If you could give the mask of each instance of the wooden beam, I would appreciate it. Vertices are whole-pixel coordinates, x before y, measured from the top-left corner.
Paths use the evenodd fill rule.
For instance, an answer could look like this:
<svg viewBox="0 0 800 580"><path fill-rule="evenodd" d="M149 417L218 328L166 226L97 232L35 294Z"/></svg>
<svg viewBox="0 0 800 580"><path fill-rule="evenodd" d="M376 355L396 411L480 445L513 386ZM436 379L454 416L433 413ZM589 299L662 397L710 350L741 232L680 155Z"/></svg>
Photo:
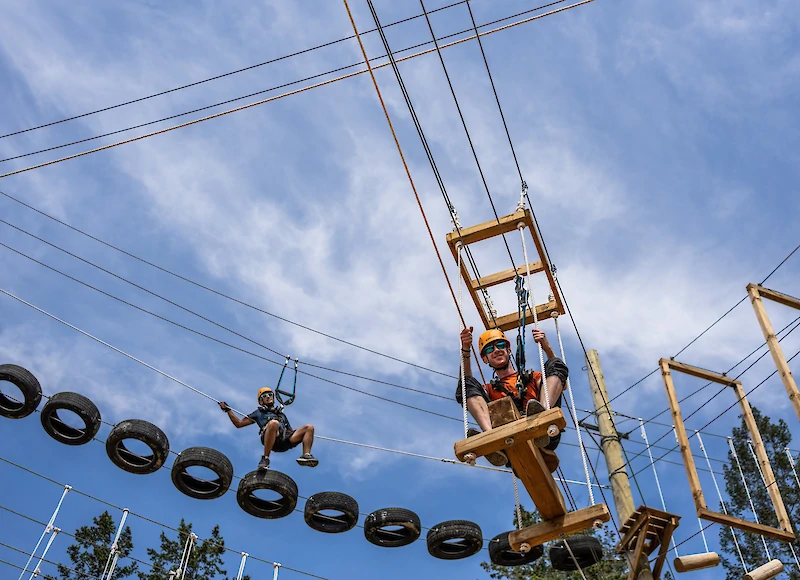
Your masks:
<svg viewBox="0 0 800 580"><path fill-rule="evenodd" d="M681 573L693 571L707 568L716 567L720 562L720 558L718 554L714 552L707 552L709 553L698 554L676 557L673 562L674 567L676 572Z"/></svg>
<svg viewBox="0 0 800 580"><path fill-rule="evenodd" d="M779 527L786 532L792 533L792 527L768 457L766 453L761 435L745 393L740 383L734 386L734 388L739 401L745 423L752 439L754 451L763 475L776 514Z"/></svg>
<svg viewBox="0 0 800 580"><path fill-rule="evenodd" d="M455 443L454 448L455 454L458 459L463 461L466 453L473 453L479 457L504 449L512 448L525 442L547 434L548 426L555 425L562 430L567 424L560 408L552 408L537 415L520 419Z"/></svg>
<svg viewBox="0 0 800 580"><path fill-rule="evenodd" d="M524 277L528 273L525 265L512 268L493 274L481 277L477 280L471 280L470 284L473 290L477 290L481 288L486 288L507 282L515 279L518 274ZM544 267L542 261L537 261L528 264L531 274L537 273L543 271Z"/></svg>
<svg viewBox="0 0 800 580"><path fill-rule="evenodd" d="M513 214L466 228L460 228L460 232L456 231L447 234L447 244L454 245L460 240L465 246L516 230L518 222L526 222L527 217L525 212L518 212Z"/></svg>
<svg viewBox="0 0 800 580"><path fill-rule="evenodd" d="M772 539L789 543L793 542L795 538L794 534L768 526L740 519L735 517L705 509L701 509L696 512L699 518L735 528L743 531L757 534Z"/></svg>
<svg viewBox="0 0 800 580"><path fill-rule="evenodd" d="M632 523L616 546L615 551L619 553L630 550L630 542L635 538L641 527L647 523L650 515L644 510L635 512L632 516L632 520L635 515L635 518ZM631 520L628 520L623 528L627 527Z"/></svg>
<svg viewBox="0 0 800 580"><path fill-rule="evenodd" d="M598 504L569 513L555 519L538 523L509 534L509 542L512 549L519 552L522 543L527 543L532 547L570 534L591 527L595 521L607 522L610 518L610 512L605 504Z"/></svg>
<svg viewBox="0 0 800 580"><path fill-rule="evenodd" d="M749 293L751 287L755 288L762 297L795 309L800 309L800 299L794 297L777 291L766 288L760 285L750 284L747 287Z"/></svg>
<svg viewBox="0 0 800 580"><path fill-rule="evenodd" d="M683 460L695 506L698 511L707 507L686 431L670 370L674 362L662 358L659 362L670 408L672 413L673 423ZM675 369L684 372L681 367L687 367L679 362L680 366Z"/></svg>
<svg viewBox="0 0 800 580"><path fill-rule="evenodd" d="M497 317L494 321L495 326L503 331L514 329L519 326L519 312L514 313ZM559 312L560 315L565 313L559 310L558 303L554 300L549 302L537 305L536 308L537 316L540 321L549 318L553 312ZM526 308L526 318L528 323L532 324L533 318L533 314L530 308Z"/></svg>
<svg viewBox="0 0 800 580"><path fill-rule="evenodd" d="M732 386L736 381L724 375L711 371L676 361L662 359L660 360L665 360L670 367L679 372L724 385Z"/></svg>
<svg viewBox="0 0 800 580"><path fill-rule="evenodd" d="M674 531L678 524L674 518L667 525L662 535L659 539L661 544L660 549L653 568L653 577L657 580L660 576L669 548L669 544Z"/></svg>
<svg viewBox="0 0 800 580"><path fill-rule="evenodd" d="M773 559L760 567L745 574L744 580L768 580L775 577L784 571L784 565L779 559Z"/></svg>
<svg viewBox="0 0 800 580"><path fill-rule="evenodd" d="M747 290L756 316L786 391L797 415L800 419L800 391L790 369L780 343L777 338L761 298L762 293L765 289L759 285L749 284Z"/></svg>
<svg viewBox="0 0 800 580"><path fill-rule="evenodd" d="M644 547L647 536L646 532L644 533L640 533L636 541L635 547L633 551L633 556L632 561L637 562L642 558L644 551ZM628 578L628 580L635 580L638 575L638 571L634 567L630 567ZM646 530L649 524L649 513L645 511L642 515L644 516L644 528Z"/></svg>

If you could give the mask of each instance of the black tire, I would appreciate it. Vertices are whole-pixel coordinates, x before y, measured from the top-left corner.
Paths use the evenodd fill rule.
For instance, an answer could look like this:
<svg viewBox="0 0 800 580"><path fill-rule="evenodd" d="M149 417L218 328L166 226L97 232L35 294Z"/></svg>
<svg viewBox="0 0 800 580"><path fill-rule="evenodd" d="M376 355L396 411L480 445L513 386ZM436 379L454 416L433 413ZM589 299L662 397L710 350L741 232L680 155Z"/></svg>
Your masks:
<svg viewBox="0 0 800 580"><path fill-rule="evenodd" d="M483 538L481 528L473 522L461 520L452 520L443 522L431 528L427 535L427 545L429 553L434 557L445 560L456 560L466 558L475 554L483 548Z"/></svg>
<svg viewBox="0 0 800 580"><path fill-rule="evenodd" d="M34 375L22 367L12 364L2 364L0 368L0 381L9 381L22 391L23 401L18 401L0 392L0 416L16 419L27 417L35 411L41 401L42 393L40 384Z"/></svg>
<svg viewBox="0 0 800 580"><path fill-rule="evenodd" d="M597 538L590 536L575 536L568 539L569 547L574 555L575 559L582 569L589 567L602 561L603 557L603 551L601 543ZM549 553L551 562L553 569L560 571L573 571L578 569L578 567L570 554L570 552L564 544L565 540L561 540L551 545Z"/></svg>
<svg viewBox="0 0 800 580"><path fill-rule="evenodd" d="M491 562L496 565L511 567L529 564L539 559L543 554L543 547L540 545L535 546L525 554L513 550L509 543L508 536L510 532L505 532L494 537L489 543L488 548Z"/></svg>
<svg viewBox="0 0 800 580"><path fill-rule="evenodd" d="M61 392L52 396L43 407L40 418L44 430L55 440L62 443L75 446L85 444L92 440L99 430L101 423L101 416L99 411L92 401L80 394L71 392ZM61 410L74 412L84 423L84 428L75 428L63 422L58 413Z"/></svg>
<svg viewBox="0 0 800 580"><path fill-rule="evenodd" d="M345 494L337 492L321 492L311 496L306 502L304 510L304 519L311 528L324 533L342 533L350 530L357 524L359 512L358 504L355 499ZM320 513L325 510L341 512L341 514L332 516Z"/></svg>
<svg viewBox="0 0 800 580"><path fill-rule="evenodd" d="M160 428L146 421L135 419L129 419L121 422L113 427L106 440L106 449L108 456L113 463L125 471L135 474L151 474L162 467L169 453L169 445L168 438ZM132 452L123 444L126 439L137 439L149 447L151 454L143 456Z"/></svg>
<svg viewBox="0 0 800 580"><path fill-rule="evenodd" d="M176 488L187 496L197 499L215 499L225 494L230 486L233 478L233 467L229 459L223 454L216 450L205 447L192 447L181 452L172 467L171 478ZM218 477L214 480L206 480L195 477L188 473L187 469L194 466L199 466L207 468L214 472Z"/></svg>
<svg viewBox="0 0 800 580"><path fill-rule="evenodd" d="M421 524L418 514L403 508L385 508L371 513L366 517L364 525L364 536L370 543L383 547L400 547L408 545L416 541L421 536ZM386 528L399 527L399 529L388 529Z"/></svg>
<svg viewBox="0 0 800 580"><path fill-rule="evenodd" d="M240 481L237 492L237 502L242 509L249 514L263 519L276 519L284 517L292 513L296 506L298 498L298 490L297 485L293 479L287 475L277 471L267 470L257 470L246 474ZM269 490L279 493L282 498L274 500L261 499L253 493L258 490Z"/></svg>

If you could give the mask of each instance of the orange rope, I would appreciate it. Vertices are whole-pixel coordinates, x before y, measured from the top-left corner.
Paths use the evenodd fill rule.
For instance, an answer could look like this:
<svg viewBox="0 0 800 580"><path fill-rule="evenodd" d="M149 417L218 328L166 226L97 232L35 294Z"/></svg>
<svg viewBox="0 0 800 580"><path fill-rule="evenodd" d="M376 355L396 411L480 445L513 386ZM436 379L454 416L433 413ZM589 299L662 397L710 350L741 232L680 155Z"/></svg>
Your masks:
<svg viewBox="0 0 800 580"><path fill-rule="evenodd" d="M19 174L83 156L182 128L270 102L305 91L359 75L372 70L367 60L368 68L314 84L255 102L160 130L68 156L10 172L0 175L0 179ZM499 27L485 32L460 39L443 45L437 48L444 49L471 40L536 20L586 4L595 0L583 0L577 3ZM400 62L437 51L435 47L395 60ZM387 62L374 67L374 69L382 68L391 64Z"/></svg>

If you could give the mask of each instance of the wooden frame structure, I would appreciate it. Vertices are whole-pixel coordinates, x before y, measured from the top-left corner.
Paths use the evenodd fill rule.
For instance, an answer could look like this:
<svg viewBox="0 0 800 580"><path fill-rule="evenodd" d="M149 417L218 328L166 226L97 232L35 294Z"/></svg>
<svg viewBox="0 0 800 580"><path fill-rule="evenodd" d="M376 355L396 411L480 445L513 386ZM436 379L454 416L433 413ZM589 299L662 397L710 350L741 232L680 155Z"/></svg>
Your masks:
<svg viewBox="0 0 800 580"><path fill-rule="evenodd" d="M661 358L659 362L673 419L674 426L696 509L699 518L785 542L793 542L795 538L787 512L777 485L772 485L776 480L764 447L763 442L741 382L717 373L682 363ZM700 482L672 378L671 371L683 373L716 383L732 387L739 402L744 419L754 445L754 450L766 481L771 484L767 487L777 517L779 528L751 522L708 509Z"/></svg>
<svg viewBox="0 0 800 580"><path fill-rule="evenodd" d="M787 361L763 304L762 297L795 309L800 310L800 299L766 288L760 285L751 283L746 287L757 318L772 356L790 400L799 419L800 419L800 391L788 365Z"/></svg>
<svg viewBox="0 0 800 580"><path fill-rule="evenodd" d="M550 471L547 467L539 449L533 445L532 439L548 434L552 436L567 424L560 408L553 408L531 417L521 418L511 398L506 397L488 403L493 429L455 443L454 449L456 457L463 461L500 450L505 451L517 475L530 495L543 521L509 534L509 542L512 549L518 551L528 550L532 547L608 521L610 514L606 504L598 504L572 512L567 511L563 498Z"/></svg>
<svg viewBox="0 0 800 580"><path fill-rule="evenodd" d="M632 562L639 562L643 554L647 556L660 547L659 552L653 564L652 573L654 580L659 579L669 548L669 544L674 531L679 525L680 516L675 515L645 506L640 506L630 517L620 530L622 537L615 549L618 554L627 551L633 551ZM636 566L631 566L627 580L636 580L639 571Z"/></svg>
<svg viewBox="0 0 800 580"><path fill-rule="evenodd" d="M553 299L535 306L538 319L549 318L553 312L566 314L550 265L547 261L541 240L534 225L531 212L526 209L492 221L465 228L447 234L447 242L454 257L458 262L458 244L466 246L514 231L523 226L529 230L540 260L528 264L531 274L545 272ZM487 288L513 280L517 274L527 274L526 264L476 279L471 278L466 262L461 260L461 274L486 329L497 328L504 331L516 328L519 324L519 312L493 317L481 296ZM533 321L533 314L529 308L526 314L528 320Z"/></svg>

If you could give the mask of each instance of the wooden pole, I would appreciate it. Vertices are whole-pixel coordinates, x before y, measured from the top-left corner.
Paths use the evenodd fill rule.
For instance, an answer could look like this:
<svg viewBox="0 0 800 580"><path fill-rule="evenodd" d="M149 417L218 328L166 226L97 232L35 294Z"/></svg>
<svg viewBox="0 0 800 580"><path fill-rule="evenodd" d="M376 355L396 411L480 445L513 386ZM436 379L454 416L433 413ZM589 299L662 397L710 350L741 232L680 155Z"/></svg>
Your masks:
<svg viewBox="0 0 800 580"><path fill-rule="evenodd" d="M755 284L748 284L747 290L757 318L784 386L797 415L800 419L800 392L789 367L786 359L768 316L761 297L761 290L767 290Z"/></svg>
<svg viewBox="0 0 800 580"><path fill-rule="evenodd" d="M635 510L631 489L620 442L612 416L612 410L608 403L609 399L597 350L588 350L587 355L587 364L590 388L597 417L597 422L601 437L601 447L605 457L614 499L615 508L620 522L626 522L631 516ZM637 564L637 580L652 580L653 576L646 556L643 556Z"/></svg>

